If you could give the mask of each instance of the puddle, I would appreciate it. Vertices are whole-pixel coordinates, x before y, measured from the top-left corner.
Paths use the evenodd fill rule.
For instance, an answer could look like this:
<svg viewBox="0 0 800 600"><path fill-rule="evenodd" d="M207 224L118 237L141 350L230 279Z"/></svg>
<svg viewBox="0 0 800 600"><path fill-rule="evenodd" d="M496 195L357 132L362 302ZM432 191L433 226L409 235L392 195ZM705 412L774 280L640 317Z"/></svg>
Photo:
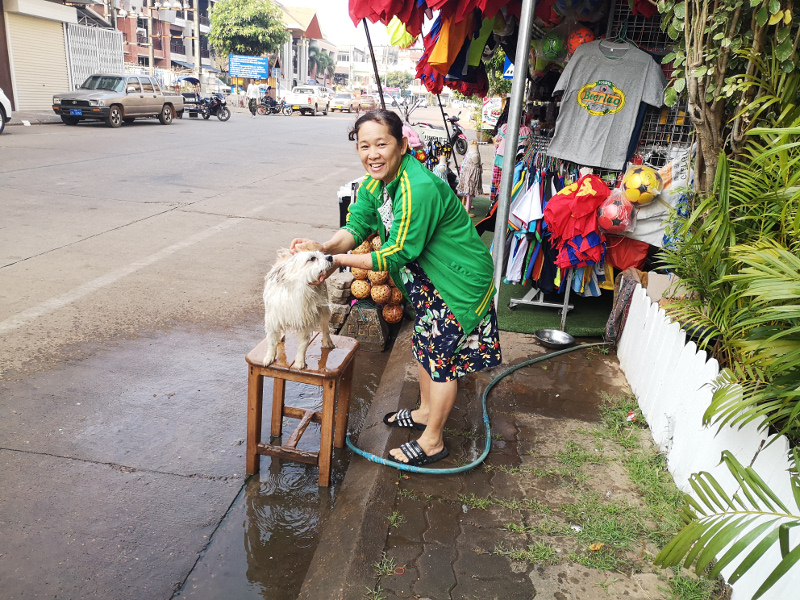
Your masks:
<svg viewBox="0 0 800 600"><path fill-rule="evenodd" d="M216 599L221 598L287 600L296 598L314 553L320 528L334 506L335 498L349 462L349 450L334 450L330 489L317 486L317 467L262 455L260 473L250 478L223 522L214 534L212 541L183 587L176 596L195 599ZM388 351L381 353L361 352L357 355L352 387L348 431L358 430L363 422L389 356ZM321 388L287 381L285 404L302 408L321 409ZM298 445L299 449L318 450L320 426L312 423L306 430ZM267 403L271 382L265 381L265 401L262 439L269 440L269 407ZM284 439L291 435L297 420L284 419Z"/></svg>

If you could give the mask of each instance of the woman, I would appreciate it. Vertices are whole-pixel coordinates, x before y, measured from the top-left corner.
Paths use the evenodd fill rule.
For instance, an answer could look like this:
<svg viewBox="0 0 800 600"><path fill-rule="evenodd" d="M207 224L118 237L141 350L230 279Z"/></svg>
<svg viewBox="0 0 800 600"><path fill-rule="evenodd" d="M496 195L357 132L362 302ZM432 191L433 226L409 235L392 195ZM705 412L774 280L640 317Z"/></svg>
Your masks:
<svg viewBox="0 0 800 600"><path fill-rule="evenodd" d="M492 259L459 201L447 184L427 169L408 152L408 142L402 133L402 120L392 111L376 110L359 117L348 137L356 143L359 156L367 174L359 189L357 201L350 206L347 224L320 248L333 256L335 265L389 272L393 280L413 306L416 314L412 349L418 362L421 401L418 409L387 414L383 421L389 426L423 430L419 438L390 451L390 459L419 466L440 460L448 455L443 440L443 429L457 395L457 379L471 372L498 365L501 359L496 316L492 301L495 294ZM346 254L377 230L383 243L381 249L369 254ZM292 251L321 246L307 239L294 239L291 245Z"/></svg>

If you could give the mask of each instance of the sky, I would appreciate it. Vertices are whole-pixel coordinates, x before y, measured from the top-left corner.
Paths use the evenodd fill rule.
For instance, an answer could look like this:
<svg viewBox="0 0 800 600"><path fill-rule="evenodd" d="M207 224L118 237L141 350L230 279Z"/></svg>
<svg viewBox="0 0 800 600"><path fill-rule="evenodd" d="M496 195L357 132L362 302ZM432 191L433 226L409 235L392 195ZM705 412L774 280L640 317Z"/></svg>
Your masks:
<svg viewBox="0 0 800 600"><path fill-rule="evenodd" d="M367 44L362 24L355 28L348 12L348 0L279 0L280 3L286 6L299 6L313 8L317 11L317 15L323 34L333 43L339 45L356 45L366 50ZM375 24L369 23L370 36L374 45L385 45L389 43L385 26L380 23Z"/></svg>

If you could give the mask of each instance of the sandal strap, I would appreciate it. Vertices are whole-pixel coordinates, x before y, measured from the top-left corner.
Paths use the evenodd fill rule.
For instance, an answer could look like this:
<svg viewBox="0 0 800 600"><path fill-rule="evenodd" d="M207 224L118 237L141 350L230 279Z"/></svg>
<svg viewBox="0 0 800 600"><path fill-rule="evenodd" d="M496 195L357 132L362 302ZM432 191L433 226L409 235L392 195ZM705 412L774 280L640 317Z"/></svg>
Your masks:
<svg viewBox="0 0 800 600"><path fill-rule="evenodd" d="M409 460L409 464L427 457L427 456L419 444L415 439L409 442L401 444L400 448Z"/></svg>
<svg viewBox="0 0 800 600"><path fill-rule="evenodd" d="M411 411L407 409L402 409L396 412L395 421L400 427L411 427L415 424L411 416Z"/></svg>

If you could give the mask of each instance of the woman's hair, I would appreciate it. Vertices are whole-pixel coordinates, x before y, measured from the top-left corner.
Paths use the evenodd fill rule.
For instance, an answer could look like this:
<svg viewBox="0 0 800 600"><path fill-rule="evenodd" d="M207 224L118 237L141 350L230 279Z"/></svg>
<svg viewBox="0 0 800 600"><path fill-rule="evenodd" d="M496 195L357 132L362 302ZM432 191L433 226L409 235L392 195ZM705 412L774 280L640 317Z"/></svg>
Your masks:
<svg viewBox="0 0 800 600"><path fill-rule="evenodd" d="M353 127L348 134L349 141L357 141L358 133L361 126L367 122L375 122L384 125L388 128L390 133L397 141L398 145L402 146L403 134L403 122L397 114L391 111L378 109L366 112L364 115L357 119Z"/></svg>

